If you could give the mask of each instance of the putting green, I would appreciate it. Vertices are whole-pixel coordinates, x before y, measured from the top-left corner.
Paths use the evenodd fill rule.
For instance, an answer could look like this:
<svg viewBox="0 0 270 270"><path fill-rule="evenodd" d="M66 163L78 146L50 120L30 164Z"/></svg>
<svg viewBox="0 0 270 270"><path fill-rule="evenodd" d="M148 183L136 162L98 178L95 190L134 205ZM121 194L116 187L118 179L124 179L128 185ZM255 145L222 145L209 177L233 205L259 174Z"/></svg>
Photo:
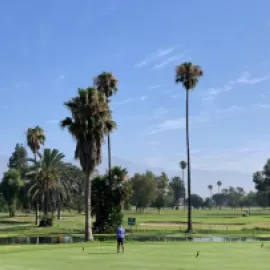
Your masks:
<svg viewBox="0 0 270 270"><path fill-rule="evenodd" d="M102 270L109 269L113 270L130 269L138 269L142 270L147 269L175 269L179 270L184 269L203 269L201 270L224 269L236 270L243 269L247 270L264 269L268 269L270 264L270 243L265 243L261 249L261 243L200 243L185 242L181 243L126 243L126 250L125 254L116 254L115 245L104 243L100 245L96 243L86 244L83 252L82 245L75 244L71 245L45 246L14 246L0 247L0 260L1 270L65 270L90 270ZM197 251L199 251L200 255L196 258Z"/></svg>

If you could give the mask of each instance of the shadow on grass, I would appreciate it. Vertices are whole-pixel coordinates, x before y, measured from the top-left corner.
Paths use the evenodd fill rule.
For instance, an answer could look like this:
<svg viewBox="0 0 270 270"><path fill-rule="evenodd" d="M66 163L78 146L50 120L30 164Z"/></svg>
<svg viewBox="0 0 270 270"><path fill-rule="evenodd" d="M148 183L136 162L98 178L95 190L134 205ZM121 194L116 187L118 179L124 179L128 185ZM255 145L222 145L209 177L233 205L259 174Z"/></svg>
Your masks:
<svg viewBox="0 0 270 270"><path fill-rule="evenodd" d="M1 224L4 225L30 225L33 223L25 221L13 220L0 220L0 226Z"/></svg>
<svg viewBox="0 0 270 270"><path fill-rule="evenodd" d="M88 252L89 255L115 255L113 254L119 255L115 252Z"/></svg>

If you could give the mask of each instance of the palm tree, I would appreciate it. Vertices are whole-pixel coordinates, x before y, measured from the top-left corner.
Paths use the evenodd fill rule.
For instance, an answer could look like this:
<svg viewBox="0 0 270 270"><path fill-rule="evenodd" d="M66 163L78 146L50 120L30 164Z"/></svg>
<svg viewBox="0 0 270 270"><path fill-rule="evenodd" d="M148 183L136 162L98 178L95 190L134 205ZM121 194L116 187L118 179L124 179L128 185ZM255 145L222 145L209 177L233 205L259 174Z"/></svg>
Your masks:
<svg viewBox="0 0 270 270"><path fill-rule="evenodd" d="M108 99L118 92L117 86L118 80L114 77L112 73L108 72L103 72L94 78L94 84L98 90L99 91L105 94L108 105L109 106L110 99ZM111 145L110 134L111 130L108 126L109 131L107 135L108 145L108 169L109 179L111 183L112 181L112 174L111 169L112 171L111 158Z"/></svg>
<svg viewBox="0 0 270 270"><path fill-rule="evenodd" d="M112 130L117 124L112 120L106 97L103 93L95 88L89 88L85 89L78 89L78 96L71 98L65 105L71 113L71 117L68 117L61 122L61 128L67 128L76 141L75 158L79 159L85 176L85 241L93 240L91 217L91 185L92 177L96 167L101 163L102 153L102 145L104 142L104 137L108 134L108 130Z"/></svg>
<svg viewBox="0 0 270 270"><path fill-rule="evenodd" d="M27 139L27 143L28 147L29 147L34 155L35 164L37 161L37 153L39 152L41 145L44 145L46 140L45 134L43 129L41 127L37 126L33 128L28 128L27 132L26 133ZM38 196L36 199L35 205L36 210L35 208L36 214L35 212L36 217L35 224L38 225L39 223L39 204L40 200Z"/></svg>
<svg viewBox="0 0 270 270"><path fill-rule="evenodd" d="M183 160L184 161L179 162L181 163L179 164L182 171L182 180L184 183L184 170L185 170L187 166L187 162ZM186 208L186 193L184 196L184 211Z"/></svg>
<svg viewBox="0 0 270 270"><path fill-rule="evenodd" d="M212 192L213 186L212 185L208 185L209 193L210 191L209 205L209 210L211 207L212 196Z"/></svg>
<svg viewBox="0 0 270 270"><path fill-rule="evenodd" d="M56 149L44 149L43 153L38 153L39 161L31 160L34 163L30 170L27 174L32 180L28 192L29 197L34 200L38 197L42 199L44 216L47 217L49 212L49 205L67 195L67 189L64 183L61 182L60 179L62 172L65 168L65 164L63 160L65 156ZM51 205L52 212L55 208L54 205Z"/></svg>
<svg viewBox="0 0 270 270"><path fill-rule="evenodd" d="M35 162L37 161L36 157L38 152L39 152L41 145L44 145L46 140L45 133L43 129L41 127L37 126L33 128L28 128L28 129L26 133L27 139L27 144L31 150L34 155Z"/></svg>
<svg viewBox="0 0 270 270"><path fill-rule="evenodd" d="M218 191L219 195L220 193L220 187L222 186L222 182L221 181L217 181Z"/></svg>
<svg viewBox="0 0 270 270"><path fill-rule="evenodd" d="M176 83L181 83L186 91L186 137L187 159L187 178L188 187L187 185L188 191L188 225L187 232L191 233L192 231L192 219L191 196L191 174L190 157L189 134L189 91L194 88L195 88L197 84L199 79L203 74L203 72L200 66L194 65L190 62L186 62L176 67Z"/></svg>

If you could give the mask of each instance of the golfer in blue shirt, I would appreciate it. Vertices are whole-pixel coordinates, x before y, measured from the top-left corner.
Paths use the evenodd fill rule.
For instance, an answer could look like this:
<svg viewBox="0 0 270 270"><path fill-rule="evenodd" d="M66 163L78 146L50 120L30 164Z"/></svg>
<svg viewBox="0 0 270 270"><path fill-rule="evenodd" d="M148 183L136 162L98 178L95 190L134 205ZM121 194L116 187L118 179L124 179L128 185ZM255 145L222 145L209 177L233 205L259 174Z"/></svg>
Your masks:
<svg viewBox="0 0 270 270"><path fill-rule="evenodd" d="M124 252L124 244L125 228L124 230L123 226L119 226L121 227L118 227L116 232L117 242L117 253L120 253L120 246L122 249L123 254Z"/></svg>

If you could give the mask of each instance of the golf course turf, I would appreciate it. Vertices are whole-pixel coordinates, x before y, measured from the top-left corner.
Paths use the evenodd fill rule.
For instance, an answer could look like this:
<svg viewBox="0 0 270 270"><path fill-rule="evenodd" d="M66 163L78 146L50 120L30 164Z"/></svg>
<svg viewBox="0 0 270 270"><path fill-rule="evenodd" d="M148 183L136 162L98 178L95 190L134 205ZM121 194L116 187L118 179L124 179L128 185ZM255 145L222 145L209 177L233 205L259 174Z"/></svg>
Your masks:
<svg viewBox="0 0 270 270"><path fill-rule="evenodd" d="M0 260L1 270L48 270L68 269L79 270L102 270L109 269L113 270L128 269L138 269L142 270L159 269L188 269L192 270L199 269L203 270L222 269L238 270L241 269L249 270L262 269L268 269L270 264L270 243L265 243L262 248L260 242L252 243L196 243L192 242L174 243L132 243L126 243L126 249L125 254L116 254L115 244L109 243L72 244L37 246L10 246L0 247ZM199 251L199 256L196 258L197 251Z"/></svg>

